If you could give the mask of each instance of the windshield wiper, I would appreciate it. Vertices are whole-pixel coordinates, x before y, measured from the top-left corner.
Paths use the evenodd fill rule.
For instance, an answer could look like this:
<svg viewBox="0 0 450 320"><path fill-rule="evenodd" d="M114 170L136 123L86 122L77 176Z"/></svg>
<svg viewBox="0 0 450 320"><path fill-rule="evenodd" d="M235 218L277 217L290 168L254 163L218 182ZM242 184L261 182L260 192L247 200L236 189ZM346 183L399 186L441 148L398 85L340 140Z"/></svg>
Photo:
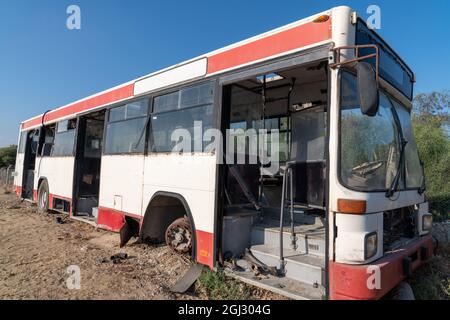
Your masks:
<svg viewBox="0 0 450 320"><path fill-rule="evenodd" d="M400 121L397 113L394 107L392 107L391 110L393 114L395 124L396 124L398 130L398 134L400 139L400 154L399 161L396 174L389 188L386 192L385 195L387 198L391 198L396 191L397 191L402 171L403 171L404 165L404 159L405 147L408 141L405 139L403 133Z"/></svg>

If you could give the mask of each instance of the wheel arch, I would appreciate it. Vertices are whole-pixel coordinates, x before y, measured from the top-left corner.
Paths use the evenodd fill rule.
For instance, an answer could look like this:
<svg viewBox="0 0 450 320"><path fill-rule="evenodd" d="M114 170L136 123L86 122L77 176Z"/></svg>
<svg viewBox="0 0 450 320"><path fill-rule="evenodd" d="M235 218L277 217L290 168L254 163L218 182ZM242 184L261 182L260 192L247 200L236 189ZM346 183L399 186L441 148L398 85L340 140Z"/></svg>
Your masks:
<svg viewBox="0 0 450 320"><path fill-rule="evenodd" d="M157 199L166 198L178 201L182 206L190 224L192 231L192 251L191 255L194 260L196 260L197 242L196 229L194 220L189 206L185 198L181 194L165 191L156 191L151 198L147 206L140 230L139 235L141 239L144 237L148 227L151 225L153 215L156 211L152 211L152 205ZM165 230L162 231L165 232Z"/></svg>
<svg viewBox="0 0 450 320"><path fill-rule="evenodd" d="M39 188L43 181L46 181L47 183L47 185L50 191L50 187L49 182L47 178L48 177L42 176L40 177L39 177L37 186L37 190L38 192Z"/></svg>

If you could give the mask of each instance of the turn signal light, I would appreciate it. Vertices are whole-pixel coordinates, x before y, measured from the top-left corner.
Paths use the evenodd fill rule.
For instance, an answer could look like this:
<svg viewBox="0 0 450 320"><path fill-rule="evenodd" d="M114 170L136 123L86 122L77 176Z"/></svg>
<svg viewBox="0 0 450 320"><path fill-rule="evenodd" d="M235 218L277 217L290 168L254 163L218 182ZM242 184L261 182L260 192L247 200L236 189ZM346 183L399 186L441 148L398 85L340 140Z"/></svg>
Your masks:
<svg viewBox="0 0 450 320"><path fill-rule="evenodd" d="M322 15L312 21L315 23L320 23L328 21L330 17L329 15Z"/></svg>
<svg viewBox="0 0 450 320"><path fill-rule="evenodd" d="M342 199L338 199L338 211L339 213L358 214L362 214L366 213L366 201L364 200L356 200Z"/></svg>

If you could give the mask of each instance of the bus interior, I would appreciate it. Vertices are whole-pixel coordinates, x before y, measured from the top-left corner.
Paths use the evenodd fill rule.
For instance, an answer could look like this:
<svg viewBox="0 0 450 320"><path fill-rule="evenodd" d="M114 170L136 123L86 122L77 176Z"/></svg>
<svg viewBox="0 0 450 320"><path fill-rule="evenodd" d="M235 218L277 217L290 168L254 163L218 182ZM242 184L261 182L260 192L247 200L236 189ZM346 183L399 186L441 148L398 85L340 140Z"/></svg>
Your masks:
<svg viewBox="0 0 450 320"><path fill-rule="evenodd" d="M325 260L326 167L325 152L327 125L328 87L327 61L322 61L243 80L224 87L223 112L226 129L267 129L268 150L276 129L279 136L279 168L268 170L268 163L250 163L249 139L244 149L235 149L233 161L225 166L223 196L225 200L223 213L221 258L225 264L231 265L234 272L246 282L256 281L272 287L285 287L284 294L291 292L293 298L298 298L298 294L312 298L321 298ZM239 137L244 131L229 134L235 141L235 145L239 145ZM245 163L239 163L237 158L245 153Z"/></svg>
<svg viewBox="0 0 450 320"><path fill-rule="evenodd" d="M100 185L100 175L105 115L105 110L89 114L79 118L78 129L78 133L76 143L74 184L74 205L73 216L86 220L96 222L98 215Z"/></svg>

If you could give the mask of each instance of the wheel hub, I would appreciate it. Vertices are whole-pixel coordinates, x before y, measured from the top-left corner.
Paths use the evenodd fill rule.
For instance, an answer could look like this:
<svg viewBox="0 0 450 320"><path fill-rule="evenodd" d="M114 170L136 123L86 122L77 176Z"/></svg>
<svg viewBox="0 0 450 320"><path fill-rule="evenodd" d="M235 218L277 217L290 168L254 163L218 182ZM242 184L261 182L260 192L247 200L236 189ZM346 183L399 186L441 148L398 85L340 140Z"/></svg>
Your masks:
<svg viewBox="0 0 450 320"><path fill-rule="evenodd" d="M177 220L168 227L166 231L166 243L175 251L179 253L187 253L191 250L192 246L192 234L190 226L186 219L182 218Z"/></svg>

